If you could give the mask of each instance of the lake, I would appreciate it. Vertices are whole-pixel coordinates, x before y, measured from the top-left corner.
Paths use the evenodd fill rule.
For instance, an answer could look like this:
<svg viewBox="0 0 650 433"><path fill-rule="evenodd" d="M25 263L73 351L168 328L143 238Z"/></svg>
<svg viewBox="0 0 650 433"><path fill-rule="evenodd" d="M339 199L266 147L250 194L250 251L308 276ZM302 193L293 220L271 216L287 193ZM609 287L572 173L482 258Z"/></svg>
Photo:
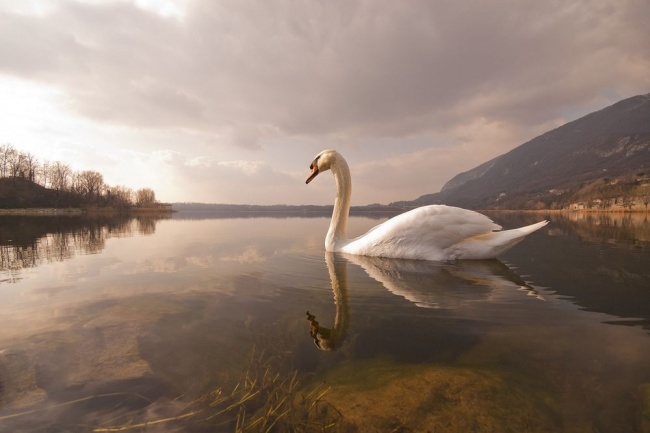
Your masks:
<svg viewBox="0 0 650 433"><path fill-rule="evenodd" d="M418 432L650 432L650 223L646 214L489 214L506 229L548 218L551 223L496 260L443 263L383 259L325 254L323 243L330 216L311 215L175 213L171 218L0 216L0 432L90 432L94 431L209 432L253 431ZM387 217L353 216L348 231L359 235Z"/></svg>

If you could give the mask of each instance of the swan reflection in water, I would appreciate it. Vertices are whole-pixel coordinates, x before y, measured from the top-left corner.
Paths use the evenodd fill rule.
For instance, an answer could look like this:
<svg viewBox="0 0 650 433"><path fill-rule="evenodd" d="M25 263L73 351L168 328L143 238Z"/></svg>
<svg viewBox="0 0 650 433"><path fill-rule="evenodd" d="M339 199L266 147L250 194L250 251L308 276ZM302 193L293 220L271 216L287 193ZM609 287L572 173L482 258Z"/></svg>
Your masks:
<svg viewBox="0 0 650 433"><path fill-rule="evenodd" d="M328 328L321 326L314 316L307 310L307 318L310 324L310 333L316 345L319 349L329 351L337 349L344 340L349 326L349 310L347 280L347 261L343 254L326 252L325 257L333 292L336 311L334 320L334 324L332 328Z"/></svg>
<svg viewBox="0 0 650 433"><path fill-rule="evenodd" d="M348 296L347 263L351 262L360 267L372 278L382 284L388 291L409 301L419 307L439 309L457 309L468 303L480 301L490 301L510 297L515 293L523 291L529 296L544 300L540 293L529 285L506 265L497 259L485 260L449 262L438 262L419 260L393 259L327 252L325 257L334 297L335 311L333 327L329 328L320 325L315 316L308 311L307 316L310 326L310 333L318 349L330 351L338 349L344 341L348 331L350 319Z"/></svg>

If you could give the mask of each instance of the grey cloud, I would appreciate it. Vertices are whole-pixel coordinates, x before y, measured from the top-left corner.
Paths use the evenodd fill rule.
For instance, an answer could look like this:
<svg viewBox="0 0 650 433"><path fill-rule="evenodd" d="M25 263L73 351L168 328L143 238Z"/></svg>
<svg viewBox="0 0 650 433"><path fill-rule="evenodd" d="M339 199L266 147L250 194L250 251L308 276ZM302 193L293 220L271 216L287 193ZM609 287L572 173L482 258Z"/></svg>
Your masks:
<svg viewBox="0 0 650 433"><path fill-rule="evenodd" d="M193 200L211 202L236 203L277 204L283 200L281 197L304 194L303 199L308 197L304 188L300 188L304 183L284 172L273 167L266 162L260 161L234 160L220 160L216 158L207 156L194 158L187 160L177 153L173 153L167 160L165 169L169 171L178 184L180 189L192 190Z"/></svg>
<svg viewBox="0 0 650 433"><path fill-rule="evenodd" d="M650 78L635 71L634 64L647 71L650 55L647 49L650 29L640 18L650 16L649 2L606 0L598 2L521 2L337 1L225 0L217 2L191 2L182 21L161 17L126 3L90 5L71 1L63 2L51 14L41 17L3 13L0 40L0 68L4 72L60 85L67 91L70 106L83 115L106 122L156 128L179 127L208 131L231 131L233 144L254 149L271 134L309 136L409 136L455 127L477 116L512 124L539 125L557 118L567 106L592 110L605 95L648 92Z"/></svg>

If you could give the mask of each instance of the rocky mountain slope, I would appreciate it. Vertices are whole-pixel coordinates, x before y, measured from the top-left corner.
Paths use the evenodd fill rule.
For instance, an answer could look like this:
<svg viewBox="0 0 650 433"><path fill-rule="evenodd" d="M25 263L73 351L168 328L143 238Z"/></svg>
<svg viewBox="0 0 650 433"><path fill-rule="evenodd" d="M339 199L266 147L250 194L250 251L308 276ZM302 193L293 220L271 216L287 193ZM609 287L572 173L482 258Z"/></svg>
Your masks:
<svg viewBox="0 0 650 433"><path fill-rule="evenodd" d="M423 196L411 202L399 203L406 206L440 203L471 208L493 209L504 208L513 209L530 208L545 209L566 207L577 200L614 203L626 195L644 195L644 187L650 193L650 164L650 94L630 98L566 124L523 144L509 152L456 176L446 183L440 192Z"/></svg>

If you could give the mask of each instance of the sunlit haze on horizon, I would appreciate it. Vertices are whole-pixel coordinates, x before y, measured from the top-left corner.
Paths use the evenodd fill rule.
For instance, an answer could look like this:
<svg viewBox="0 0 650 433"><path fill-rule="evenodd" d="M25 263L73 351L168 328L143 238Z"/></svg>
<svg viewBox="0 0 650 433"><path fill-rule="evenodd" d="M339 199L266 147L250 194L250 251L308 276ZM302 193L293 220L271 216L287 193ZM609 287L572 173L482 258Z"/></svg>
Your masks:
<svg viewBox="0 0 650 433"><path fill-rule="evenodd" d="M309 163L321 149L336 148L350 161L354 185L353 204L388 203L438 191L447 180L560 125L625 98L650 92L649 1L613 0L549 3L532 1L448 2L370 0L348 1L225 0L214 2L187 0L50 0L0 1L0 142L33 154L41 161L62 161L76 170L99 170L107 184L153 188L159 201L270 204L331 204L334 194L331 176L321 176L306 187Z"/></svg>

